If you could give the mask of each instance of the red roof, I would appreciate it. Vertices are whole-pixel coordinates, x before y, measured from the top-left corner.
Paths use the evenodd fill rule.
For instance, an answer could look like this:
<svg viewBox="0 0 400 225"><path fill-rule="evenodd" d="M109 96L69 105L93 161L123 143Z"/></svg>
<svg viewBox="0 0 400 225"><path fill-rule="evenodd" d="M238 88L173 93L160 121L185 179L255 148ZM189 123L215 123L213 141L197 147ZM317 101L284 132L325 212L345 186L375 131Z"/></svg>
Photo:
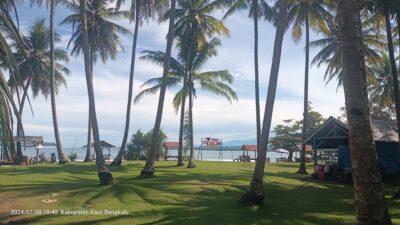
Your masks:
<svg viewBox="0 0 400 225"><path fill-rule="evenodd" d="M165 147L172 148L178 148L179 144L178 142L164 142L163 146Z"/></svg>
<svg viewBox="0 0 400 225"><path fill-rule="evenodd" d="M251 145L243 145L241 149L241 150L246 151L257 151L257 145L253 144Z"/></svg>

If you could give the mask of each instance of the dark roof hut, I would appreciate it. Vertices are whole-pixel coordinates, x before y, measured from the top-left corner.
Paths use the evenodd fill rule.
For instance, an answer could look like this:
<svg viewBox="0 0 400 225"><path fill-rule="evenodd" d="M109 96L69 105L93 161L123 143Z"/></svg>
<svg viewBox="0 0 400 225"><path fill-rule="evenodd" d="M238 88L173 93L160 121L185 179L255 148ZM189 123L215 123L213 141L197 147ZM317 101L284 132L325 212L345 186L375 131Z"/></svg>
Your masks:
<svg viewBox="0 0 400 225"><path fill-rule="evenodd" d="M313 146L314 154L318 157L314 157L314 162L315 166L320 165L337 165L344 168L350 168L351 164L349 146L349 135L348 137L349 130L346 122L330 116L319 128L306 139L306 144L310 144ZM371 123L373 138L375 142L378 160L380 164L381 171L383 174L388 173L400 173L400 157L399 140L397 130L397 124L392 121L371 120Z"/></svg>

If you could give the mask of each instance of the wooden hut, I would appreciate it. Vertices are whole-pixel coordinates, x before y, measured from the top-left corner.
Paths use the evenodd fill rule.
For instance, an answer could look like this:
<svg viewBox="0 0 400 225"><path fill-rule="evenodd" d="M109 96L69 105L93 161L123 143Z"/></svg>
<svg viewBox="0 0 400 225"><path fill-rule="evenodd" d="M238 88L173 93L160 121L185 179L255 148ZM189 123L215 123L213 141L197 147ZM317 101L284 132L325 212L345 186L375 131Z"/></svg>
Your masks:
<svg viewBox="0 0 400 225"><path fill-rule="evenodd" d="M103 140L101 141L100 142L101 149L103 152L103 156L105 160L109 160L111 159L111 155L110 152L111 148L115 148L115 146ZM108 150L108 154L104 154L104 149ZM83 147L82 145L82 148L86 148L87 146L88 145L84 145ZM92 141L91 146L94 147L94 143ZM93 157L95 160L95 151Z"/></svg>
<svg viewBox="0 0 400 225"><path fill-rule="evenodd" d="M178 149L179 145L179 143L177 142L165 142L164 141L163 146L165 150L164 159L166 162L168 159L168 157L172 158L176 158L168 155L168 150L173 149Z"/></svg>
<svg viewBox="0 0 400 225"><path fill-rule="evenodd" d="M250 144L246 145L242 145L241 150L243 151L242 160L240 161L250 162L252 160L256 160L257 156L257 145L255 144ZM254 154L254 158L250 158L252 157L249 155L249 152L253 152Z"/></svg>
<svg viewBox="0 0 400 225"><path fill-rule="evenodd" d="M320 127L305 140L305 143L313 145L314 157L314 167L318 166L322 167L329 166L335 168L350 170L351 168L351 157L349 147L348 125L345 122L330 116ZM382 174L386 174L395 173L400 174L400 158L399 141L397 131L397 123L390 121L371 120L371 125L373 134L373 138L376 146L377 156Z"/></svg>

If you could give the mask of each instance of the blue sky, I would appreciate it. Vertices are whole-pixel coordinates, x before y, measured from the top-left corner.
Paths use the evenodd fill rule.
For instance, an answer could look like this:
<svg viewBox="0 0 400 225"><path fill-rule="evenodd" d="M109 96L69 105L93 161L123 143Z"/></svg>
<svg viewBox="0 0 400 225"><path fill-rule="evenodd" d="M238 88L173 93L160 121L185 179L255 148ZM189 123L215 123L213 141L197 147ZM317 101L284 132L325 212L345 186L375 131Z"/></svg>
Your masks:
<svg viewBox="0 0 400 225"><path fill-rule="evenodd" d="M224 141L254 139L255 135L254 75L253 56L253 24L244 11L227 19L226 24L231 33L230 38L221 38L223 44L218 50L218 56L210 59L203 69L205 71L227 69L235 76L233 87L238 95L239 100L230 104L221 98L199 91L194 104L194 125L195 143L200 142L200 138L209 136L224 139ZM123 135L128 86L132 37L123 37L124 52L120 51L115 61L109 61L105 64L98 62L94 69L94 83L97 112L101 138L119 146ZM71 57L68 66L72 73L67 77L67 88L62 88L57 99L57 107L61 138L65 147L71 147L77 139L77 146L84 145L86 140L88 113L88 105L83 57ZM273 120L273 126L285 119L300 119L302 114L304 75L304 39L295 44L289 31L285 36ZM336 89L336 80L327 85L323 79L325 67L317 68L313 66L310 70L309 99L313 104L314 109L322 113L325 117L341 115L339 108L344 106L343 88ZM32 100L34 115L26 108L23 117L26 135L42 135L46 141L53 142L54 138L52 125L50 101L40 96ZM271 23L259 22L259 52L261 107L263 113L266 99L275 30ZM168 28L167 23L149 22L140 27L137 50L137 58L142 50L158 50L165 51L165 38ZM132 106L130 134L140 128L146 132L153 127L159 95L144 97L140 104ZM172 101L174 90L167 91L162 127L171 141L177 140L179 128L179 116L172 108ZM39 8L20 2L18 9L22 31L26 31L37 18L48 18L49 13L45 7ZM138 93L143 82L150 78L161 76L162 68L137 59L134 86L134 96ZM56 25L56 31L60 34L62 42L57 45L61 48L66 48L72 31L72 26ZM72 12L60 6L56 10L56 23L58 24ZM124 20L118 22L133 32L133 25ZM312 33L311 40L317 39L319 35ZM222 13L217 11L216 16L221 17ZM311 50L311 57L315 56L315 51Z"/></svg>

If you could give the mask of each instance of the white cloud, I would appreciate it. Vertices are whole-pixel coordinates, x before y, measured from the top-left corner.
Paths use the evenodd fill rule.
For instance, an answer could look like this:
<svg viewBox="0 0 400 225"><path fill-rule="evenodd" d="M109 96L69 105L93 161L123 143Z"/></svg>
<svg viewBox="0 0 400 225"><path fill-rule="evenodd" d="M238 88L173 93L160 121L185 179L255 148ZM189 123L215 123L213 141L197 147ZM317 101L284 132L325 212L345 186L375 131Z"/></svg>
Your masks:
<svg viewBox="0 0 400 225"><path fill-rule="evenodd" d="M220 137L226 141L236 139L246 139L255 138L255 109L254 96L253 37L252 23L245 12L231 17L226 22L231 31L231 38L222 38L222 47L220 47L218 56L209 60L203 71L227 69L235 76L234 89L238 92L239 101L229 105L224 99L207 94L199 93L194 106L194 119L195 139L198 143L201 137L210 136ZM97 114L101 138L109 141L118 146L122 139L125 120L132 41L131 37L123 39L126 52L119 52L116 61L108 61L106 65L99 61L95 66L94 81ZM71 58L71 62L67 65L71 70L71 75L67 78L68 84L68 89L62 89L57 99L57 109L61 135L65 146L72 146L77 138L77 146L85 144L88 118L88 104L83 62L81 57ZM272 126L287 118L301 119L303 106L304 62L304 53L302 41L297 46L287 32L284 43L278 85L277 99L275 103ZM152 64L138 59L141 51L145 49L165 51L165 38L168 28L166 23L158 24L154 21L142 26L140 30L136 60L134 87L134 96L138 93L140 85L149 78L161 76L162 68ZM327 86L323 80L324 66L319 69L315 68L310 69L309 99L313 104L314 109L319 111L326 117L332 115L336 116L340 114L339 109L344 104L342 88L337 93L335 80ZM27 107L24 114L25 130L28 135L43 135L46 141L54 141L51 114L50 101L46 101L42 96L32 101L35 115L33 119ZM261 108L263 113L269 79L270 64L272 59L272 50L275 33L274 27L265 22L260 22L259 49ZM145 132L153 127L157 108L158 95L145 97L140 104L132 106L130 134L140 128ZM172 89L166 95L162 126L171 140L177 140L179 128L179 114L175 114L171 104L174 94ZM25 27L32 23L34 15L47 15L47 11L43 9L21 7L20 19ZM71 33L71 27L63 26L57 26L62 42L57 46L65 48ZM71 12L59 6L57 13L58 22ZM133 25L124 20L121 24L132 30Z"/></svg>

